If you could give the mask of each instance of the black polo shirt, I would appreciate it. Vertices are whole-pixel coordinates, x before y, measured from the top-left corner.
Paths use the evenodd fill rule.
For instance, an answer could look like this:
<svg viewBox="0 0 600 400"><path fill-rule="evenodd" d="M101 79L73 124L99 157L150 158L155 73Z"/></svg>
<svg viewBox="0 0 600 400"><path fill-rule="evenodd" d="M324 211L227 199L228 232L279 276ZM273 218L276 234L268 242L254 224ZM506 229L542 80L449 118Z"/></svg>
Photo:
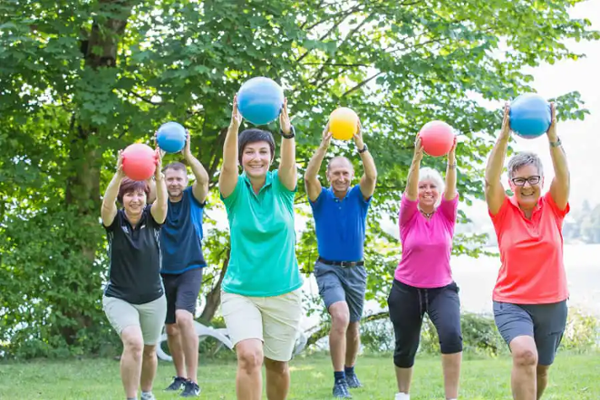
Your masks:
<svg viewBox="0 0 600 400"><path fill-rule="evenodd" d="M108 254L110 262L109 281L104 293L108 297L115 297L133 304L144 304L160 298L163 294L163 288L160 273L161 257L159 242L161 224L157 223L151 215L151 205L147 205L143 211L140 220L134 228L127 218L124 210L118 210L113 222L109 227L104 226L107 233L108 245Z"/></svg>

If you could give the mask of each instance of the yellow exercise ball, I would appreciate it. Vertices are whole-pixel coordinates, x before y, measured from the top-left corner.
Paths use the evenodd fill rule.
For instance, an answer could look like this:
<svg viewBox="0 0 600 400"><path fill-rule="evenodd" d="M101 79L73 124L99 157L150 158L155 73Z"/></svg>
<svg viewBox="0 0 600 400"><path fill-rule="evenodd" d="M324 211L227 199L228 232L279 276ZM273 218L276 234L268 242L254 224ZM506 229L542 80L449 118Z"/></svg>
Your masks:
<svg viewBox="0 0 600 400"><path fill-rule="evenodd" d="M332 137L339 140L351 140L358 128L358 115L351 108L341 107L332 112L329 119L329 129L332 134Z"/></svg>

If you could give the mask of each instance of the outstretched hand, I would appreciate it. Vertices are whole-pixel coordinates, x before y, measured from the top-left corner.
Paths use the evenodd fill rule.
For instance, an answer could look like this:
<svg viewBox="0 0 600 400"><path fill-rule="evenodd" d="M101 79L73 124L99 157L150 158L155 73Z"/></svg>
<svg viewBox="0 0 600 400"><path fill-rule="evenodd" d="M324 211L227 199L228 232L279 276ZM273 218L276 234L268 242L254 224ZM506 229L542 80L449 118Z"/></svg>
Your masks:
<svg viewBox="0 0 600 400"><path fill-rule="evenodd" d="M360 120L358 120L357 123L357 129L353 137L355 144L359 149L363 148L364 146L362 134L362 126Z"/></svg>
<svg viewBox="0 0 600 400"><path fill-rule="evenodd" d="M155 151L155 165L156 169L155 170L155 177L156 181L159 181L162 177L163 176L162 171L162 157L161 150L157 147Z"/></svg>
<svg viewBox="0 0 600 400"><path fill-rule="evenodd" d="M238 109L237 96L237 95L234 96L232 114L230 125L230 126L236 129L240 127L242 121L242 117L241 114Z"/></svg>
<svg viewBox="0 0 600 400"><path fill-rule="evenodd" d="M125 175L124 171L123 170L123 156L122 154L123 150L119 150L118 153L117 161L116 172L120 177L124 177Z"/></svg>
<svg viewBox="0 0 600 400"><path fill-rule="evenodd" d="M419 161L422 160L423 156L423 148L421 138L418 134L417 137L415 141L414 152L413 160Z"/></svg>
<svg viewBox="0 0 600 400"><path fill-rule="evenodd" d="M282 109L280 113L279 119L280 127L283 132L285 135L289 135L291 131L291 124L287 108L287 98L285 98L284 101Z"/></svg>
<svg viewBox="0 0 600 400"><path fill-rule="evenodd" d="M510 116L509 118L510 111L510 107L508 102L506 103L505 103L503 120L502 125L501 133L501 137L509 137L510 133Z"/></svg>
<svg viewBox="0 0 600 400"><path fill-rule="evenodd" d="M328 121L323 131L322 136L322 147L323 145L326 149L329 146L332 138L332 134L330 131L330 122Z"/></svg>
<svg viewBox="0 0 600 400"><path fill-rule="evenodd" d="M556 141L558 137L556 126L556 109L554 101L550 104L551 108L551 123L547 133L548 138L552 141Z"/></svg>
<svg viewBox="0 0 600 400"><path fill-rule="evenodd" d="M186 142L184 147L181 152L186 160L188 160L191 155L190 142L190 135L189 130L186 130Z"/></svg>

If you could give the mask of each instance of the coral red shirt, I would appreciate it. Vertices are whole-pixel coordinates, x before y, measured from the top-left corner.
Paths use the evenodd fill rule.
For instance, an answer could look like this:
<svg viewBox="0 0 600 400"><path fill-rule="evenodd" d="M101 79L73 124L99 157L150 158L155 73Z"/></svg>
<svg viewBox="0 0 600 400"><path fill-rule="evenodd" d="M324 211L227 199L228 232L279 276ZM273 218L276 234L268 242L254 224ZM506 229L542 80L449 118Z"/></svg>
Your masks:
<svg viewBox="0 0 600 400"><path fill-rule="evenodd" d="M567 282L563 259L563 247L562 226L564 218L570 209L568 203L564 210L560 210L548 192L539 201L532 214L531 219L527 219L514 197L506 197L497 215L490 214L497 236L501 262L501 266L493 294L494 301L522 304L544 304L560 302L568 298Z"/></svg>

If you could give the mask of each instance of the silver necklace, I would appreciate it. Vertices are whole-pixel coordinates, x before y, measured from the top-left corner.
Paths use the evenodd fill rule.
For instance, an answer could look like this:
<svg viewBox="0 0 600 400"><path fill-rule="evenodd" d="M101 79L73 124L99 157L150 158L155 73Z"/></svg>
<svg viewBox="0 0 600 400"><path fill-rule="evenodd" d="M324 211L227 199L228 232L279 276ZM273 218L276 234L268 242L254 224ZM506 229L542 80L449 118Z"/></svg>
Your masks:
<svg viewBox="0 0 600 400"><path fill-rule="evenodd" d="M430 218L435 212L435 210L430 213L427 213L420 209L419 210L422 214L424 216L427 218Z"/></svg>

